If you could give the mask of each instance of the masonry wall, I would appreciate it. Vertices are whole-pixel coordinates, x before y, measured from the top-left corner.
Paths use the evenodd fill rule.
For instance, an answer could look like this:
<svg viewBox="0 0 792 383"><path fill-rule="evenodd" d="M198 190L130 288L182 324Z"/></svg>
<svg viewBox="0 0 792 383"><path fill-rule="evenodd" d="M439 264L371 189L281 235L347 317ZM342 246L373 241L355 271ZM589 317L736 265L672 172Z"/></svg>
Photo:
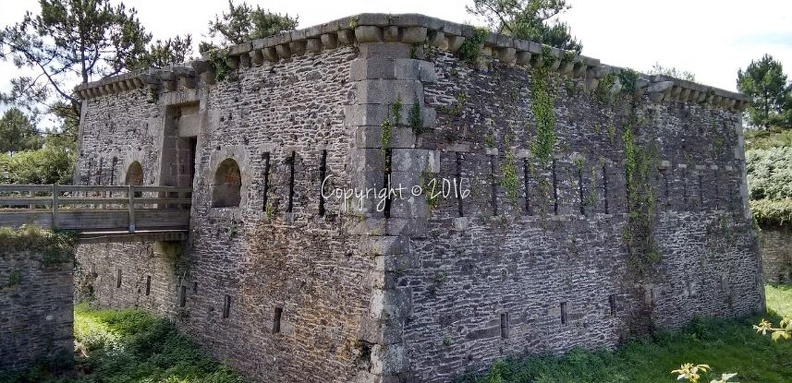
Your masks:
<svg viewBox="0 0 792 383"><path fill-rule="evenodd" d="M770 283L788 284L792 282L792 250L789 245L791 236L789 230L783 228L763 227L760 233L760 249L762 260L763 275L765 282Z"/></svg>
<svg viewBox="0 0 792 383"><path fill-rule="evenodd" d="M695 315L730 317L761 310L763 301L757 243L748 221L740 115L735 98L694 84L634 77L635 89L617 83L618 71L589 58L562 63L561 53L491 34L477 47L482 55L465 63L453 54L475 30L418 15L364 15L233 47L226 61L229 78L215 83L215 69L205 62L175 77L176 68L79 90L88 96L79 167L78 180L98 183L95 172L114 157L143 160L144 184L193 186L190 240L168 253L152 243L82 245L77 259L92 271L79 276L101 305L137 306L168 315L209 351L253 379L269 382L444 382L466 372L482 370L496 358L535 352L563 352L574 346L610 348L629 335L682 326ZM321 194L336 189L377 190L390 184L406 187L405 198L347 198ZM416 185L441 195L410 195ZM140 288L152 273L150 297ZM133 128L119 129L110 120L123 121ZM145 80L150 91L135 89Z"/></svg>
<svg viewBox="0 0 792 383"><path fill-rule="evenodd" d="M410 258L386 276L395 292L408 296L408 309L402 317L405 362L398 374L403 381L442 382L466 371L482 369L497 358L524 353L568 351L572 346L611 347L630 334L642 333L654 328L680 328L695 315L726 317L746 315L764 307L756 243L745 209L739 114L700 105L658 104L639 99L635 107L627 99L583 91L581 83L551 73L543 86L548 89L555 121L552 133L557 139L551 160L543 164L537 157L536 72L497 64L476 71L442 50L427 53L437 72L437 82L424 85L425 101L438 112L437 128L418 137L418 146L436 152L440 168L433 178L466 181L470 196L463 199L453 193L432 203L425 232L410 237ZM647 261L647 248L631 256L625 244L627 235L639 235L629 226L625 131L631 123L637 124L637 141L644 153L650 153L651 230L660 262Z"/></svg>
<svg viewBox="0 0 792 383"><path fill-rule="evenodd" d="M323 178L327 191L350 184L353 163L349 158L356 131L344 128L348 106L356 102L357 84L349 74L357 51L348 47L278 63L239 69L230 80L192 90L163 91L153 102L144 91L109 96L89 101L88 116L103 116L104 124L88 119L84 126L79 180L97 183L95 163L108 163L113 156L140 160L145 172L144 184L178 183L180 169L171 170L168 143L183 134L196 134L195 172L190 239L182 248L162 249L162 242L80 244L77 256L84 270L78 277L81 297L93 297L100 305L119 307L135 306L168 316L209 351L254 380L273 382L309 381L322 382L351 382L361 365L369 364L367 347L358 341L359 322L368 306L373 261L361 250L356 229L361 216L349 214L343 199L319 200ZM216 173L221 162L232 158L241 170L240 206L215 207ZM186 104L197 106L197 117L188 119L172 110ZM148 144L152 142L164 142L164 150ZM110 129L127 123L129 127Z"/></svg>
<svg viewBox="0 0 792 383"><path fill-rule="evenodd" d="M50 263L46 254L42 252L22 251L12 251L3 247L0 251L0 340L0 374L22 371L33 367L39 363L56 371L62 368L67 368L72 364L73 342L73 282L71 262L60 262Z"/></svg>

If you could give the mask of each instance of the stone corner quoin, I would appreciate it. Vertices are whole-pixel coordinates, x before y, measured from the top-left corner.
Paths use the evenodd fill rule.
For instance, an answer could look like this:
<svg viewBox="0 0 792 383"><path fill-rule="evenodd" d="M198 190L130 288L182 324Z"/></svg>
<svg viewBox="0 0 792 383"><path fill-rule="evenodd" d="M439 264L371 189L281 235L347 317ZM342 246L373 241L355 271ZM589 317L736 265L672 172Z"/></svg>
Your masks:
<svg viewBox="0 0 792 383"><path fill-rule="evenodd" d="M747 206L741 114L749 99L742 95L665 76L650 76L602 64L599 60L417 14L363 14L242 44L186 64L121 75L76 87L83 104L76 184L123 184L131 178L148 185L193 187L189 240L184 242L116 242L80 244L76 253L82 269L75 276L78 296L87 291L103 306L135 306L170 317L208 351L256 381L291 382L310 376L321 382L445 382L472 370L483 370L497 358L529 352L563 352L575 347L613 347L627 334L659 328L680 328L695 315L732 317L763 309L761 267Z"/></svg>

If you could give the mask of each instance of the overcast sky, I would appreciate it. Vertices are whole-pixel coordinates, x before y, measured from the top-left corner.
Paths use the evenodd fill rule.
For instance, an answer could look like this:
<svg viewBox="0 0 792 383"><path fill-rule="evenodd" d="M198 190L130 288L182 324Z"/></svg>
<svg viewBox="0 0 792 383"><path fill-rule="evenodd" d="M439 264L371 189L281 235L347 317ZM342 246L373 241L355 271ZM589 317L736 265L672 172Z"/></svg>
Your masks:
<svg viewBox="0 0 792 383"><path fill-rule="evenodd" d="M573 8L561 17L570 24L572 32L583 44L583 55L600 59L603 63L646 71L656 62L694 73L698 82L730 90L736 90L736 72L767 52L784 64L785 72L792 78L792 0L755 0L751 1L717 0L671 0L655 1L633 0L568 0ZM306 0L266 1L247 1L277 12L299 15L300 29L342 17L365 12L394 13L419 13L457 22L478 23L464 8L473 0L404 0L383 2L370 0L334 1ZM157 38L165 38L178 34L192 33L196 45L214 15L227 9L227 2L219 0L126 0L126 5L137 9L141 22ZM2 0L4 9L0 13L0 25L9 25L21 20L26 10L38 11L38 0ZM0 63L0 89L6 89L8 80L19 72L9 63Z"/></svg>

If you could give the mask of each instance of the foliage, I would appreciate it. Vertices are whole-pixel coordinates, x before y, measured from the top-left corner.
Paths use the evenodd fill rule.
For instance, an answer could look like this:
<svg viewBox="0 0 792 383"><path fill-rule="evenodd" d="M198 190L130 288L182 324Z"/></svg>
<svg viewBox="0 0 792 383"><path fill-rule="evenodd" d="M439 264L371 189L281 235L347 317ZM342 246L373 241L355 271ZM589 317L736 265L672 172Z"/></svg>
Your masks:
<svg viewBox="0 0 792 383"><path fill-rule="evenodd" d="M493 31L510 35L516 38L528 40L541 43L565 50L574 51L579 54L582 49L582 44L571 36L568 25L557 20L556 16L571 7L566 4L566 0L473 0L473 7L466 7L468 12L485 20Z"/></svg>
<svg viewBox="0 0 792 383"><path fill-rule="evenodd" d="M488 33L486 29L476 28L472 37L466 39L462 44L456 53L456 54L462 61L472 65L476 64L477 60L478 60L481 47Z"/></svg>
<svg viewBox="0 0 792 383"><path fill-rule="evenodd" d="M32 225L25 225L17 229L6 227L0 228L0 241L3 245L3 251L12 252L24 252L28 251L43 254L42 263L43 266L53 266L62 263L72 261L74 257L74 246L76 239L75 233L69 232L55 232Z"/></svg>
<svg viewBox="0 0 792 383"><path fill-rule="evenodd" d="M766 302L769 314L785 317L792 317L792 286L788 285L766 285L765 290Z"/></svg>
<svg viewBox="0 0 792 383"><path fill-rule="evenodd" d="M752 150L746 152L746 164L747 178L750 194L750 199L756 200L765 199L779 199L792 198L792 160L792 147L775 147L775 148Z"/></svg>
<svg viewBox="0 0 792 383"><path fill-rule="evenodd" d="M750 206L753 217L759 225L767 227L772 226L789 226L792 222L792 199L773 200L765 199L760 200L750 200Z"/></svg>
<svg viewBox="0 0 792 383"><path fill-rule="evenodd" d="M178 332L170 322L134 309L93 311L85 304L75 306L75 333L76 347L80 355L77 361L77 370L84 372L57 376L48 374L44 371L33 371L21 376L0 378L1 383L21 383L31 381L46 383L86 383L93 382L116 383L151 382L178 383L244 383L242 379L226 367L215 362L198 350L197 346Z"/></svg>
<svg viewBox="0 0 792 383"><path fill-rule="evenodd" d="M623 131L622 138L624 148L627 197L628 220L623 230L623 239L627 246L630 265L639 273L644 274L649 271L649 266L660 261L661 256L654 238L654 223L656 212L654 194L652 184L653 172L657 154L657 147L649 148L640 142L638 135L638 121L635 101L631 100L629 119Z"/></svg>
<svg viewBox="0 0 792 383"><path fill-rule="evenodd" d="M691 363L685 363L678 369L671 371L672 374L678 374L677 380L683 380L683 379L692 383L698 383L702 375L711 369L709 365L703 364L694 365ZM714 379L709 382L711 383L725 383L738 374L733 373L723 373L720 379L716 380ZM731 382L734 383L740 383L738 382Z"/></svg>
<svg viewBox="0 0 792 383"><path fill-rule="evenodd" d="M758 325L754 325L753 327L755 330L765 336L769 331L771 333L771 337L773 341L777 341L781 339L788 340L792 338L792 319L788 318L783 318L779 323L778 327L773 327L772 323L763 318Z"/></svg>
<svg viewBox="0 0 792 383"><path fill-rule="evenodd" d="M792 98L791 94L792 88L787 83L787 77L784 73L781 62L774 60L771 55L765 54L759 61L752 61L745 71L738 69L737 89L751 98L752 102L747 108L749 123L755 126L767 129L774 125L778 125L787 128L792 127Z"/></svg>
<svg viewBox="0 0 792 383"><path fill-rule="evenodd" d="M73 174L75 167L75 153L66 146L46 144L42 149L8 154L0 153L0 183L27 184L71 184L73 180Z"/></svg>
<svg viewBox="0 0 792 383"><path fill-rule="evenodd" d="M41 12L35 15L27 11L21 22L7 26L0 33L0 59L11 60L18 67L31 69L33 74L10 79L11 85L9 92L0 94L0 102L12 104L30 111L33 115L52 114L66 122L61 128L75 127L74 131L61 130L56 133L76 137L76 128L79 124L81 102L72 90L74 85L121 73L125 71L165 65L175 62L183 62L191 51L191 39L189 35L166 40L159 40L147 48L152 37L141 24L134 8L127 8L123 3L111 4L111 0L39 0Z"/></svg>
<svg viewBox="0 0 792 383"><path fill-rule="evenodd" d="M18 68L31 68L37 73L32 76L23 76L11 80L12 86L11 92L3 95L3 101L24 106L32 110L48 103L53 96L63 100L74 110L74 114L79 116L80 102L70 89L74 82L86 83L95 79L120 73L128 68L128 63L135 61L146 53L146 44L151 38L140 23L134 8L127 9L122 3L114 7L109 0L40 0L41 12L38 16L27 12L22 21L0 31L1 58L11 58Z"/></svg>
<svg viewBox="0 0 792 383"><path fill-rule="evenodd" d="M408 110L408 123L415 135L419 135L425 131L424 123L420 106L417 100L412 103L412 107Z"/></svg>
<svg viewBox="0 0 792 383"><path fill-rule="evenodd" d="M751 325L757 321L757 317L735 320L702 320L678 332L657 334L654 338L636 339L628 342L613 352L607 351L584 351L576 348L563 357L540 355L519 359L511 359L496 362L484 375L464 377L456 381L460 383L487 383L491 382L510 383L581 383L624 382L661 383L674 381L668 373L690 360L706 360L713 370L700 373L701 383L722 380L724 371L738 371L741 383L792 382L792 365L782 362L792 359L792 342L776 343L752 330ZM792 295L788 292L784 299L792 300ZM768 361L772 367L762 361Z"/></svg>
<svg viewBox="0 0 792 383"><path fill-rule="evenodd" d="M757 149L767 149L773 147L785 147L792 146L792 130L783 130L770 128L769 130L750 129L744 131L745 145L746 151Z"/></svg>
<svg viewBox="0 0 792 383"><path fill-rule="evenodd" d="M254 8L245 2L239 5L235 5L229 0L229 8L228 13L223 13L215 16L215 20L209 22L209 37L218 41L201 42L199 49L203 53L219 47L224 47L274 35L282 31L294 30L298 24L298 17L291 18L288 14L283 15L262 9L258 5Z"/></svg>
<svg viewBox="0 0 792 383"><path fill-rule="evenodd" d="M138 59L130 63L130 69L139 70L144 70L150 68L162 68L167 66L187 62L192 53L192 36L188 34L183 36L178 36L164 40L158 39L148 47L147 52Z"/></svg>
<svg viewBox="0 0 792 383"><path fill-rule="evenodd" d="M679 79L695 82L696 81L695 76L692 72L681 70L674 67L667 67L663 66L657 61L650 69L646 74L653 75L664 75Z"/></svg>
<svg viewBox="0 0 792 383"><path fill-rule="evenodd" d="M549 85L549 73L546 67L534 68L531 76L532 84L531 90L532 94L532 106L537 129L535 141L531 142L530 148L532 153L543 165L547 165L552 159L556 142L555 96Z"/></svg>
<svg viewBox="0 0 792 383"><path fill-rule="evenodd" d="M35 150L41 148L43 140L39 133L28 117L17 108L9 108L0 120L0 153L7 153L28 150Z"/></svg>

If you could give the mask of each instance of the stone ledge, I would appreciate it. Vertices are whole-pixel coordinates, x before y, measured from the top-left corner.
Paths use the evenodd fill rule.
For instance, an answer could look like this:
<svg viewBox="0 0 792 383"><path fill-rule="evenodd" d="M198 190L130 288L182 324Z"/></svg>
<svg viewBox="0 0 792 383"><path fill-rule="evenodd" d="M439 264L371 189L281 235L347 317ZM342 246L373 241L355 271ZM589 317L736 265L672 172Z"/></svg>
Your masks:
<svg viewBox="0 0 792 383"><path fill-rule="evenodd" d="M426 44L450 51L455 51L476 32L473 27L418 14L384 14L366 13L339 19L305 29L283 32L277 35L236 45L228 48L227 64L232 68L262 65L264 61L276 62L297 56L316 53L346 45L387 42L407 44ZM483 58L526 68L543 67L559 72L565 76L584 80L585 87L595 89L602 77L616 73L625 69L601 64L599 60L529 41L515 39L509 36L489 32L480 46L480 54ZM742 110L747 106L750 98L740 94L662 75L652 76L640 74L635 91L636 98L647 95L650 100L656 102L673 101L677 102L707 104L727 108ZM172 91L178 85L195 87L195 73L204 82L212 84L214 79L212 67L207 55L190 65L196 70L192 76L178 75L176 80L163 78L162 72L173 68L129 73L78 86L75 90L82 99L92 98L143 87L143 79L159 78L160 82L148 82L153 90L158 90L161 85Z"/></svg>

